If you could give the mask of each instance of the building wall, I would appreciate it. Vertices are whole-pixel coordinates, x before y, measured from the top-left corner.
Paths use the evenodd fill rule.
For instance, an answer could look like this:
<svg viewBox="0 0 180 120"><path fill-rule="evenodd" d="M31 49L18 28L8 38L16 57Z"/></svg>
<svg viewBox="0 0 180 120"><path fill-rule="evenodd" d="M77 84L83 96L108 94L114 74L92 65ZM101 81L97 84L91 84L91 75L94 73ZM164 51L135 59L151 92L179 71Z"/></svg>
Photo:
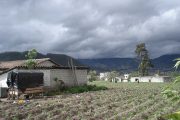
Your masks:
<svg viewBox="0 0 180 120"><path fill-rule="evenodd" d="M103 80L108 81L108 77L107 79L108 75L108 72L104 72L106 73L100 73L100 77L99 75L100 80Z"/></svg>
<svg viewBox="0 0 180 120"><path fill-rule="evenodd" d="M72 72L72 70L66 69L52 69L51 72L50 77L51 75L51 86L56 86L56 82L53 80L56 78L58 78L58 80L62 80L65 84L67 86L74 86L75 84L74 77L72 76L74 76ZM76 77L78 82L78 86L79 85L87 84L87 70L76 70Z"/></svg>
<svg viewBox="0 0 180 120"><path fill-rule="evenodd" d="M117 82L122 82L123 79L120 77L116 77Z"/></svg>
<svg viewBox="0 0 180 120"><path fill-rule="evenodd" d="M131 77L131 82L137 82L136 79L140 81L138 82L170 82L171 80L171 78L166 76L145 76L143 77Z"/></svg>
<svg viewBox="0 0 180 120"><path fill-rule="evenodd" d="M124 74L124 79L127 80L129 79L129 74Z"/></svg>
<svg viewBox="0 0 180 120"><path fill-rule="evenodd" d="M174 80L170 77L166 76L165 78L164 76L164 82L172 82Z"/></svg>
<svg viewBox="0 0 180 120"><path fill-rule="evenodd" d="M7 79L7 73L0 75L0 87L8 87L6 83Z"/></svg>
<svg viewBox="0 0 180 120"><path fill-rule="evenodd" d="M88 82L87 77L87 70L76 70L76 75L78 82L79 85L82 85L87 84L87 80Z"/></svg>
<svg viewBox="0 0 180 120"><path fill-rule="evenodd" d="M73 75L72 70L66 69L41 69L29 70L19 69L15 69L12 71L19 72L17 71L22 72L43 72L44 74L44 86L47 86L52 87L56 86L56 81L55 83L54 78L58 78L58 80L63 80L66 86L74 86L75 84L74 78ZM87 84L87 70L76 70L76 76L78 83L78 85L82 85ZM7 79L7 74L9 73L5 73L1 75L0 76L0 87L7 87L6 83Z"/></svg>

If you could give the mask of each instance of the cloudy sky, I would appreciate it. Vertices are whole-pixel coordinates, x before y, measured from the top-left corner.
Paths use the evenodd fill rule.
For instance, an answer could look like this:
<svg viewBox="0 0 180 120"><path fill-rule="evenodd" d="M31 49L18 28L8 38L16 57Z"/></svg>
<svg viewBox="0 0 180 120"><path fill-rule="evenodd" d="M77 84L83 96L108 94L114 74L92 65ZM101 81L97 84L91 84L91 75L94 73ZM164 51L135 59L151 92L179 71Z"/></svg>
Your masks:
<svg viewBox="0 0 180 120"><path fill-rule="evenodd" d="M70 55L77 58L86 58L119 57L133 57L134 55L135 46L139 43L144 42L149 50L151 57L157 57L164 54L176 53L180 53L180 0L0 0L0 51L22 51L34 48L43 53L61 53Z"/></svg>

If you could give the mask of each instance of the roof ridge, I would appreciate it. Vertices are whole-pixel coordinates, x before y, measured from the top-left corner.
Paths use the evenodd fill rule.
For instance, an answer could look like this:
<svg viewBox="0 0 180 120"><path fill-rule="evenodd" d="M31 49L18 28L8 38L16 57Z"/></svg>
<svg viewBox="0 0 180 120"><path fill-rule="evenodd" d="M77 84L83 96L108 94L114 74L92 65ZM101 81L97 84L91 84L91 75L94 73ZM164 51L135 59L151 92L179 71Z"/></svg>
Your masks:
<svg viewBox="0 0 180 120"><path fill-rule="evenodd" d="M16 60L4 61L0 61L0 63L11 62L24 61L28 60L26 59L22 59L24 60ZM35 60L50 60L50 58L39 58L37 59L32 59Z"/></svg>
<svg viewBox="0 0 180 120"><path fill-rule="evenodd" d="M15 61L10 61L0 62L0 68L10 69L20 66L27 66L26 61L27 60L13 60ZM49 58L43 58L39 59L34 59L37 63L37 65L41 65L39 64L43 63L47 61L50 61L54 64L50 66L54 67L55 66L56 66L60 67L58 66L62 66L61 65L55 62Z"/></svg>

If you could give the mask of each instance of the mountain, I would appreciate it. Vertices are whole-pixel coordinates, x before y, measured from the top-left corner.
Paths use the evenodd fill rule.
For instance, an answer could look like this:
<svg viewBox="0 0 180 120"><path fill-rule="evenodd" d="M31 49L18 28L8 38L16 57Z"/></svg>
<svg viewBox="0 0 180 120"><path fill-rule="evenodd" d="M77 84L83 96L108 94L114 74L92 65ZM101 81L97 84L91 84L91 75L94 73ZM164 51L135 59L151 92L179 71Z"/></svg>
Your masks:
<svg viewBox="0 0 180 120"><path fill-rule="evenodd" d="M37 58L50 58L54 61L64 66L68 66L68 60L69 62L71 58L72 59L75 66L88 66L92 69L96 70L99 72L104 71L108 71L115 70L125 72L130 72L138 69L138 61L134 58L110 58L92 59L75 59L69 56L62 54L56 54L50 53L46 54L38 53ZM180 54L171 54L167 55L164 55L154 59L152 59L152 63L153 63L155 67L151 70L153 70L170 71L175 69L173 67L175 63L173 60L179 57L180 57ZM26 59L25 56L27 53L27 51L24 52L8 52L0 53L0 61L21 60Z"/></svg>
<svg viewBox="0 0 180 120"><path fill-rule="evenodd" d="M132 58L103 58L99 59L79 59L79 61L83 64L88 66L92 69L94 69L98 71L110 71L112 70L123 71L136 70L138 66L138 63L136 59Z"/></svg>
<svg viewBox="0 0 180 120"><path fill-rule="evenodd" d="M79 59L79 60L81 63L86 65L100 72L103 71L118 70L116 71L130 72L136 70L137 70L139 62L134 58L102 58L100 59ZM154 64L154 68L150 70L154 71L158 70L165 71L170 71L174 70L173 65L174 67L175 61L172 61L180 56L180 54L171 54L169 55L164 55L154 59L152 59L152 63Z"/></svg>
<svg viewBox="0 0 180 120"><path fill-rule="evenodd" d="M62 54L55 54L49 53L45 56L48 58L50 58L54 61L64 66L68 66L69 65L68 60L70 62L72 58L72 60L74 65L77 66L83 66L83 64L82 64L77 60L69 56Z"/></svg>
<svg viewBox="0 0 180 120"><path fill-rule="evenodd" d="M164 55L157 58L153 59L153 61L152 61L155 66L155 68L160 69L161 71L161 69L169 71L167 70L174 70L174 68L173 68L176 62L175 60L176 58L180 58L180 54L167 54L169 55Z"/></svg>
<svg viewBox="0 0 180 120"><path fill-rule="evenodd" d="M37 54L37 59L44 58L50 58L57 63L58 63L64 66L68 66L68 61L70 61L72 59L74 65L77 66L83 66L79 61L69 56L62 54L55 54L49 53L45 55L40 53ZM18 60L22 60L26 59L25 56L28 52L26 51L24 52L8 52L0 53L0 61L7 61Z"/></svg>

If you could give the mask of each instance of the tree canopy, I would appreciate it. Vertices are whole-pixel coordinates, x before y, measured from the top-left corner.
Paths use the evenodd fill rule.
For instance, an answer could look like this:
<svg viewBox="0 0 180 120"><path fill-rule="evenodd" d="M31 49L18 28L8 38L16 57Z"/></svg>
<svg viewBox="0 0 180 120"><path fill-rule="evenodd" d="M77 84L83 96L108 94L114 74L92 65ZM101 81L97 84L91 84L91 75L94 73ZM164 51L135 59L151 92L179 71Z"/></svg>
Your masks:
<svg viewBox="0 0 180 120"><path fill-rule="evenodd" d="M117 71L110 71L112 72L108 72L107 78L109 79L107 80L111 82L116 79L117 76L118 78L119 74Z"/></svg>
<svg viewBox="0 0 180 120"><path fill-rule="evenodd" d="M88 75L90 76L89 80L90 82L98 80L97 73L95 70L90 70L92 71L89 71Z"/></svg>
<svg viewBox="0 0 180 120"><path fill-rule="evenodd" d="M153 67L153 66L149 57L148 50L146 48L145 43L141 43L137 45L136 48L135 52L137 55L138 59L140 62L138 69L139 75L144 76L148 75L149 69L149 68Z"/></svg>
<svg viewBox="0 0 180 120"><path fill-rule="evenodd" d="M35 58L36 60L37 54L37 53L36 49L33 49L29 51L25 57L27 58L26 64L28 68L29 69L33 69L36 65L37 64Z"/></svg>

